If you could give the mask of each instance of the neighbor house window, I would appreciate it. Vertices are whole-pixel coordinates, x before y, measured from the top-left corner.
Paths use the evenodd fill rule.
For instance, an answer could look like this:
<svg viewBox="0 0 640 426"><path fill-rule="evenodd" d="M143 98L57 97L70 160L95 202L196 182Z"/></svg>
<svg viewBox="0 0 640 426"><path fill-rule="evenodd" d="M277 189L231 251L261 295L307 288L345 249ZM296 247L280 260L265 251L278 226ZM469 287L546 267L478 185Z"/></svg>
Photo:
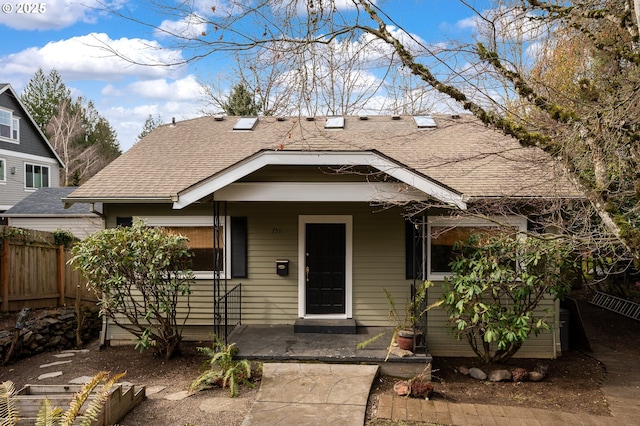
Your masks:
<svg viewBox="0 0 640 426"><path fill-rule="evenodd" d="M6 160L1 158L0 159L0 182L6 182Z"/></svg>
<svg viewBox="0 0 640 426"><path fill-rule="evenodd" d="M29 189L35 189L43 187L49 187L49 168L50 167L26 163L25 166L25 187Z"/></svg>
<svg viewBox="0 0 640 426"><path fill-rule="evenodd" d="M443 278L451 274L451 262L455 260L454 245L459 242L463 242L469 239L469 237L475 234L491 232L493 230L497 230L500 224L515 228L520 231L526 231L526 218L513 216L506 218L495 218L495 220L440 218L429 217L428 222L428 252L427 261L429 277L433 279Z"/></svg>
<svg viewBox="0 0 640 426"><path fill-rule="evenodd" d="M222 278L247 278L247 224L246 217L221 217L217 222L213 217L203 216L150 216L142 218L148 225L162 227L170 232L185 236L189 239L187 243L193 255L192 259L193 263L192 269L198 278L214 278L216 271Z"/></svg>
<svg viewBox="0 0 640 426"><path fill-rule="evenodd" d="M19 119L13 116L11 111L0 109L0 137L16 141L19 141Z"/></svg>

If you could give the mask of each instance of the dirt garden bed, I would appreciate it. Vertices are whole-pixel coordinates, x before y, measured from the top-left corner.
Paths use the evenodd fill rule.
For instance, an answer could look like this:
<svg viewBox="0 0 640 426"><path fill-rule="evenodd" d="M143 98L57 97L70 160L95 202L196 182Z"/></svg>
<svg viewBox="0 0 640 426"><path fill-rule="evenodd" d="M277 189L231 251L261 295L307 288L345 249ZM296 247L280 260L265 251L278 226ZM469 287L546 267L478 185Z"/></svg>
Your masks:
<svg viewBox="0 0 640 426"><path fill-rule="evenodd" d="M515 383L511 382L491 383L472 379L456 372L460 366L480 366L471 358L435 358L433 380L435 391L434 398L447 401L543 408L608 416L609 410L600 388L605 374L605 367L587 352L571 351L559 359L542 361L548 366L548 378L541 382ZM90 353L78 355L72 363L56 366L64 375L48 380L46 384L65 384L71 378L93 374L98 371L127 372L125 380L150 387L167 386L166 392L183 390L198 374L198 368L205 359L195 348L209 343L188 343L184 345L183 354L169 361L154 357L149 353L139 353L130 346L109 348L100 351L95 341L89 344ZM122 425L174 425L178 424L211 425L239 425L255 398L257 388L251 389L241 389L240 398L228 409L220 401L227 399L227 391L218 389L205 391L180 401L151 396L124 419ZM610 349L638 358L640 352L634 345L640 338L637 322L589 305L580 300L580 308L590 337L606 340ZM42 372L41 365L51 361L51 354L45 353L4 366L0 370L0 381L12 380L18 387L28 383L35 383ZM367 423L371 425L388 425L389 421L378 421L375 416L379 395L391 392L396 379L380 375L375 381L369 402ZM532 369L539 360L513 360L509 365ZM219 410L212 412L204 402L217 397ZM5 325L12 323L5 317Z"/></svg>

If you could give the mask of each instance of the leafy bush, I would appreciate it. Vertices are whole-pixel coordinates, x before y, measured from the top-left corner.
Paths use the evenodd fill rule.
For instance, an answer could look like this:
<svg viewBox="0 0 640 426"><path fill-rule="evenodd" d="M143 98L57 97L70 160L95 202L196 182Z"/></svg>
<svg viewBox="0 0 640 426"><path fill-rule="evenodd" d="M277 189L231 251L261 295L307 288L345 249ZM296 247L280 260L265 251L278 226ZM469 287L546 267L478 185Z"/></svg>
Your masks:
<svg viewBox="0 0 640 426"><path fill-rule="evenodd" d="M201 390L217 386L222 388L229 387L231 397L237 396L238 392L239 384L246 384L252 388L254 384L250 382L252 371L250 362L247 359L237 360L232 359L238 350L234 343L226 345L216 337L215 338L211 348L207 347L199 347L198 349L210 358L202 365L203 373L190 384L190 390Z"/></svg>
<svg viewBox="0 0 640 426"><path fill-rule="evenodd" d="M182 329L188 317L190 285L194 278L191 268L191 256L184 237L166 232L161 228L146 227L143 221L135 221L131 227L119 227L98 232L74 246L72 262L88 279L87 287L100 299L99 304L102 314L108 316L118 325L136 336L136 348L143 350L152 347L168 359L178 352L182 338ZM177 311L178 301L182 297L186 303L187 311L183 320L179 324Z"/></svg>
<svg viewBox="0 0 640 426"><path fill-rule="evenodd" d="M545 296L549 295L555 299L564 297L570 290L571 286L566 272L575 267L569 246L557 238L522 238L514 235L494 234L490 235L474 235L466 242L456 244L455 248L458 258L451 263L453 275L448 279L443 298L452 329L458 338L466 337L475 354L485 363L506 361L516 353L532 332L536 335L549 328L545 314L536 309Z"/></svg>

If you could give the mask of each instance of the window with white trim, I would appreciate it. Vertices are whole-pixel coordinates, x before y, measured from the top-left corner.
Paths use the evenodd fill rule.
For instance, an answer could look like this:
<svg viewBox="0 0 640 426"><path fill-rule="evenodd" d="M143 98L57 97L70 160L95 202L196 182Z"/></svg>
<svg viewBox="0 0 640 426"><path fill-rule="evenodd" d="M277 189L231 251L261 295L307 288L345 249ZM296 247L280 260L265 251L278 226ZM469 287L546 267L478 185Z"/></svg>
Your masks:
<svg viewBox="0 0 640 426"><path fill-rule="evenodd" d="M512 227L523 232L527 229L527 217L512 216L505 218L491 218L486 220L474 218L465 219L459 218L429 217L427 231L428 244L427 257L427 267L429 279L443 279L451 274L451 268L450 263L455 259L453 250L455 243L467 241L471 235L490 232L504 226Z"/></svg>
<svg viewBox="0 0 640 426"><path fill-rule="evenodd" d="M0 182L6 182L6 160L2 158L0 158Z"/></svg>
<svg viewBox="0 0 640 426"><path fill-rule="evenodd" d="M192 270L199 272L207 272L220 271L222 276L226 276L226 270L228 270L225 259L225 235L224 231L225 225L215 227L209 226L164 226L163 228L168 232L175 234L181 235L188 238L187 244L192 255Z"/></svg>
<svg viewBox="0 0 640 426"><path fill-rule="evenodd" d="M37 165L35 164L25 163L25 188L30 189L35 189L43 187L49 187L49 181L50 171L48 166Z"/></svg>
<svg viewBox="0 0 640 426"><path fill-rule="evenodd" d="M213 278L216 272L220 273L220 278L235 278L246 277L246 218L221 217L218 223L214 224L214 218L207 216L150 216L142 218L148 225L162 227L168 231L184 236L190 239L187 243L193 255L193 264L192 268L197 278ZM232 252L232 240L234 244L234 252Z"/></svg>
<svg viewBox="0 0 640 426"><path fill-rule="evenodd" d="M8 110L0 109L0 137L6 139L15 141L19 141L19 118L13 116L12 112Z"/></svg>

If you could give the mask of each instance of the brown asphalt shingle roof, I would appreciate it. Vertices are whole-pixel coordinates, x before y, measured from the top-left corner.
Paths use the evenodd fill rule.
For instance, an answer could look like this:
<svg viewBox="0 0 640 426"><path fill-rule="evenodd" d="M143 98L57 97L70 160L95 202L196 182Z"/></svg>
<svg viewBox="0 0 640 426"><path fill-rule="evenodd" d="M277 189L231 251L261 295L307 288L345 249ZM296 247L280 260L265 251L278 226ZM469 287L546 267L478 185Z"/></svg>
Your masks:
<svg viewBox="0 0 640 426"><path fill-rule="evenodd" d="M501 196L522 197L576 196L580 195L561 174L553 161L538 149L521 147L516 140L486 127L473 117L466 115L455 118L445 115L436 115L437 128L418 129L412 117L404 115L397 121L388 116L369 116L367 120L361 120L357 117L345 117L345 129L324 129L325 118L308 121L304 118L290 118L280 121L273 117L260 117L253 131L232 131L237 117L226 117L221 122L209 116L160 126L82 186L71 194L70 198L169 198L181 191L263 150L322 151L376 151L418 173L443 184L469 197L497 197Z"/></svg>

